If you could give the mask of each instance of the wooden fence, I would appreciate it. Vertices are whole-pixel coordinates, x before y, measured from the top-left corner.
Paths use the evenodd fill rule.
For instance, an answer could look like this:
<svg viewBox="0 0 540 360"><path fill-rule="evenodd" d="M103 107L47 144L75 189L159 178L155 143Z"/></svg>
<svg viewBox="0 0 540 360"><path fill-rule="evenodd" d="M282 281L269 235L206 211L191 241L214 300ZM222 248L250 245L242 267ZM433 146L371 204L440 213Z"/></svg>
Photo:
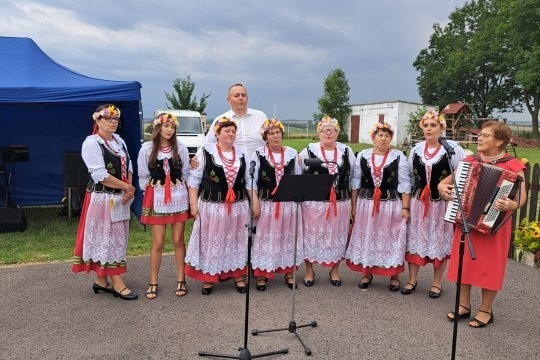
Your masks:
<svg viewBox="0 0 540 360"><path fill-rule="evenodd" d="M538 201L540 177L540 164L535 164L532 166L527 162L525 172L525 182L528 196L526 204L517 212L514 215L512 219L512 229L515 230L521 221L526 218L531 221L535 221L540 220ZM511 242L508 257L512 258L514 251L513 241L514 239L514 232L512 232Z"/></svg>

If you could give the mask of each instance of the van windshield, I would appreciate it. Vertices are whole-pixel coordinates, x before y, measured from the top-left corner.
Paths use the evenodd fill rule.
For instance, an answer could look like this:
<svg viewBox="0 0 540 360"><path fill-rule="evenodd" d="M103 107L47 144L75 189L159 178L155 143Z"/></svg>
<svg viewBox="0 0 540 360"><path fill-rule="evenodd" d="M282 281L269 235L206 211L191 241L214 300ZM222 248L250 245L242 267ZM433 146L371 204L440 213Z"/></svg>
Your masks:
<svg viewBox="0 0 540 360"><path fill-rule="evenodd" d="M199 117L179 117L178 119L179 123L179 127L177 129L177 134L203 134L203 132L201 120Z"/></svg>

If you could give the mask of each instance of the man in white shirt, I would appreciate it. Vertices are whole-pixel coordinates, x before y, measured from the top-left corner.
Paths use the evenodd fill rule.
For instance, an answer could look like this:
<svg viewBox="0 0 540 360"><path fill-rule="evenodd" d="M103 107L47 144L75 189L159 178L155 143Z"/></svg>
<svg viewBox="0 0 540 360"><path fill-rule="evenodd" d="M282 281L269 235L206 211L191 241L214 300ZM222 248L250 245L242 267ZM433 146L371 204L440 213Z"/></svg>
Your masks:
<svg viewBox="0 0 540 360"><path fill-rule="evenodd" d="M246 88L241 84L238 83L231 86L228 91L227 100L232 109L220 115L214 119L209 131L206 136L205 143L213 143L217 142L213 129L215 122L220 118L224 116L233 119L237 124L237 132L235 146L239 147L248 157L259 147L265 144L260 133L262 125L267 118L266 114L258 110L248 108L248 97Z"/></svg>

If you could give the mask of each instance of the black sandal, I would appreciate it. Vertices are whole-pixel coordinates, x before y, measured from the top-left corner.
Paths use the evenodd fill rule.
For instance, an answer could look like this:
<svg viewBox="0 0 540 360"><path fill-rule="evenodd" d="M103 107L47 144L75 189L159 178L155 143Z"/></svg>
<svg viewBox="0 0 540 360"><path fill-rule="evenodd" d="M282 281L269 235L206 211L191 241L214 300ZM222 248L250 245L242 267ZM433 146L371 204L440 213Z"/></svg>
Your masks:
<svg viewBox="0 0 540 360"><path fill-rule="evenodd" d="M363 289L367 289L372 282L373 280L373 276L371 273L370 276L366 275L362 276L362 277L360 280L359 288ZM368 280L367 282L361 281L365 279L369 279Z"/></svg>
<svg viewBox="0 0 540 360"><path fill-rule="evenodd" d="M389 290L393 292L395 292L399 290L401 285L399 278L391 277L389 285ZM397 284L393 284L392 281L397 281Z"/></svg>
<svg viewBox="0 0 540 360"><path fill-rule="evenodd" d="M416 288L417 284L412 284L411 282L407 282L406 284L401 290L401 294L406 295L408 295L412 293ZM412 288L407 288L406 286L411 284Z"/></svg>
<svg viewBox="0 0 540 360"><path fill-rule="evenodd" d="M264 291L266 290L267 280L265 277L258 277L256 281L256 289L259 291Z"/></svg>
<svg viewBox="0 0 540 360"><path fill-rule="evenodd" d="M234 281L236 289L239 293L246 293L246 285L242 286L238 285L240 282L244 282L245 285L245 281L242 277L241 279L235 279Z"/></svg>
<svg viewBox="0 0 540 360"><path fill-rule="evenodd" d="M287 285L290 289L293 289L295 287L295 283L293 281L293 274L291 273L286 273L284 277Z"/></svg>
<svg viewBox="0 0 540 360"><path fill-rule="evenodd" d="M442 291L442 287L437 287L439 286L432 285L428 294L430 298L438 298L441 296L443 289ZM435 292L431 290L434 288L440 291L436 292Z"/></svg>
<svg viewBox="0 0 540 360"><path fill-rule="evenodd" d="M482 312L488 314L490 314L490 318L489 319L486 323L480 320L475 317L468 323L469 326L475 328L481 328L486 326L494 322L494 316L492 311L490 312L488 312L480 309L477 311Z"/></svg>
<svg viewBox="0 0 540 360"><path fill-rule="evenodd" d="M175 292L175 294L177 297L181 297L186 295L188 292L187 286L185 281L177 281L177 288Z"/></svg>
<svg viewBox="0 0 540 360"><path fill-rule="evenodd" d="M460 304L461 305L458 305L468 311L460 315L458 312L458 318L459 320L463 319L467 319L470 318L471 313L470 308L468 308ZM455 312L454 311L447 313L447 317L450 321L454 321Z"/></svg>
<svg viewBox="0 0 540 360"><path fill-rule="evenodd" d="M148 299L154 299L157 297L158 289L158 284L150 284L152 283L148 284L149 288L149 290L145 292L145 297Z"/></svg>
<svg viewBox="0 0 540 360"><path fill-rule="evenodd" d="M213 283L209 282L203 282L202 289L202 294L205 295L210 295L212 293ZM208 286L209 285L211 286Z"/></svg>

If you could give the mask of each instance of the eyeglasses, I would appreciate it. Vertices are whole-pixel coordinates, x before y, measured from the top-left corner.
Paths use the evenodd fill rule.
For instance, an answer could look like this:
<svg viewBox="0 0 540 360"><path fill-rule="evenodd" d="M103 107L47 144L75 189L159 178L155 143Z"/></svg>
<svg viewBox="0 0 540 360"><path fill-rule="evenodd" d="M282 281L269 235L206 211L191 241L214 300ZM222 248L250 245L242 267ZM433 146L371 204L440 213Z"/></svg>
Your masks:
<svg viewBox="0 0 540 360"><path fill-rule="evenodd" d="M322 133L332 134L338 132L334 129L324 129L319 132Z"/></svg>
<svg viewBox="0 0 540 360"><path fill-rule="evenodd" d="M483 137L487 138L492 137L494 137L494 135L487 133L479 133L478 136L478 138Z"/></svg>
<svg viewBox="0 0 540 360"><path fill-rule="evenodd" d="M102 119L108 122L108 123L119 122L119 118L113 117L115 118L101 117L101 119Z"/></svg>

